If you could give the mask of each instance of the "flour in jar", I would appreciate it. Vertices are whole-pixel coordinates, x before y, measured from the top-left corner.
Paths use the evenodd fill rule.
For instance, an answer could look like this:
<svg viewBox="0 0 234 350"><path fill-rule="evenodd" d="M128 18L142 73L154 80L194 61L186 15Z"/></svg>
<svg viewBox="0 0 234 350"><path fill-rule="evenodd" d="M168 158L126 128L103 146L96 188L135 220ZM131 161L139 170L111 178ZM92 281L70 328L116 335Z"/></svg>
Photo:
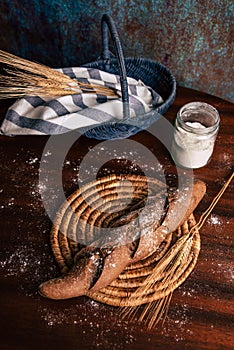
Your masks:
<svg viewBox="0 0 234 350"><path fill-rule="evenodd" d="M207 164L212 155L215 141L218 132L220 119L218 111L212 106L204 102L191 102L181 107L177 114L175 121L174 135L172 144L171 155L177 165L187 168L199 168Z"/></svg>
<svg viewBox="0 0 234 350"><path fill-rule="evenodd" d="M174 160L177 164L187 168L199 168L207 164L213 152L214 144L214 138L210 135L205 132L207 128L199 122L185 122L185 125L189 127L190 130L185 130L179 126L175 131L172 146L172 156Z"/></svg>

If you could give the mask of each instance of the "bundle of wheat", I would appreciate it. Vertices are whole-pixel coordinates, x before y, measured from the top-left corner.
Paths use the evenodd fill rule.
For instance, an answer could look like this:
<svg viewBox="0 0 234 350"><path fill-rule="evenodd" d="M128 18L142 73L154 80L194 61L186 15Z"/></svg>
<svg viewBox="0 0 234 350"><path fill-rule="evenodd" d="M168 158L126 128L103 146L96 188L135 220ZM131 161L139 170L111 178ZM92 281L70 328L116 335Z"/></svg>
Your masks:
<svg viewBox="0 0 234 350"><path fill-rule="evenodd" d="M0 99L13 98L18 98L26 95L33 96L37 95L42 96L59 96L83 93L93 93L108 96L116 96L115 91L108 87L100 85L87 84L77 80L73 79L59 71L51 68L45 65L33 62L19 57L1 50L0 51L0 63L4 65L3 69L4 73L0 75Z"/></svg>

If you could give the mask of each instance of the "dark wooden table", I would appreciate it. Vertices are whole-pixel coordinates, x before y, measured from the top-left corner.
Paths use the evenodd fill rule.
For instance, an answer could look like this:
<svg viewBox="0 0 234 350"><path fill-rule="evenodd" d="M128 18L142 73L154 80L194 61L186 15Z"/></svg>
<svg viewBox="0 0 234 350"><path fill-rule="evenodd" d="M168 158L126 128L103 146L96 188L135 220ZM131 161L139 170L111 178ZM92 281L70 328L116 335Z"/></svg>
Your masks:
<svg viewBox="0 0 234 350"><path fill-rule="evenodd" d="M150 331L136 320L121 319L115 308L101 304L84 297L63 301L53 301L42 298L37 291L39 283L59 274L52 256L49 241L51 222L43 206L40 194L39 176L40 162L48 137L26 136L12 137L0 136L0 144L1 158L0 165L1 183L0 187L1 201L1 251L0 255L1 269L1 289L0 348L5 350L12 349L150 349L234 349L233 334L233 314L234 310L233 291L234 268L233 263L233 230L234 224L233 213L234 199L232 182L217 205L201 230L202 246L197 265L186 281L174 293L165 323ZM233 120L234 112L234 104L225 101L207 94L179 87L175 102L164 116L172 123L180 106L191 101L204 101L213 105L219 110L221 118L220 130L212 159L207 166L194 171L194 177L204 180L207 185L207 193L195 212L197 219L208 206L233 170L234 158ZM81 136L72 146L66 157L63 170L63 184L65 193L70 194L77 186L77 178L80 164L84 156L100 142ZM160 161L163 170L169 180L175 178L175 168L167 151L149 132L143 131L130 139L146 146ZM138 171L136 166L126 161L124 165L114 160L103 166L99 173L108 173L121 170L130 172ZM12 101L0 101L0 114L2 119L7 108ZM50 200L58 201L56 183L50 193ZM57 149L45 154L43 161L50 158ZM87 179L94 171L91 167L87 172ZM101 159L100 153L100 159L96 159L97 169ZM154 173L145 159L145 165ZM133 151L128 149L126 155Z"/></svg>

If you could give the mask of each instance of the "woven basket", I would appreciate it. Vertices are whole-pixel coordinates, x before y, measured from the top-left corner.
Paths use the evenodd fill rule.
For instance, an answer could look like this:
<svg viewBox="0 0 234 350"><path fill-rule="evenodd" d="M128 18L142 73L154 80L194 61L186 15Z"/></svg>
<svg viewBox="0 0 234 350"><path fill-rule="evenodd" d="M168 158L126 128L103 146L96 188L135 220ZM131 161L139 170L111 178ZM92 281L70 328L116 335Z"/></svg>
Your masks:
<svg viewBox="0 0 234 350"><path fill-rule="evenodd" d="M135 206L141 201L149 195L154 195L163 189L166 186L156 179L135 175L110 175L88 183L73 193L61 207L55 219L51 232L51 245L57 263L62 273L64 273L72 266L74 255L83 247L79 242L95 240L95 227L107 227L112 226L115 221L130 210L131 205ZM151 302L166 297L184 282L195 266L200 250L200 236L197 230L193 235L191 241L186 251L186 256L183 257L183 264L178 268L173 276L168 283L163 282L162 276L156 276L153 287L142 294L142 288L151 274L157 267L163 257L175 248L181 238L183 238L196 223L193 213L188 220L175 232L168 235L166 239L161 244L151 255L140 261L130 265L108 286L97 292L88 294L88 296L98 301L115 306L135 306ZM86 236L84 237L77 237L77 227L88 224L86 230L82 230ZM132 204L126 206L126 203Z"/></svg>
<svg viewBox="0 0 234 350"><path fill-rule="evenodd" d="M124 117L121 121L104 123L100 126L95 127L92 129L84 129L83 131L87 137L94 138L101 140L106 139L113 139L126 138L137 133L143 129L147 128L158 119L161 115L165 113L172 104L175 98L176 90L176 81L170 70L161 64L148 59L138 58L124 58L121 45L114 21L111 17L105 14L102 19L102 46L103 44L101 58L93 62L84 65L85 67L94 68L111 73L120 75L121 88L123 105ZM129 105L127 77L133 78L137 80L141 80L144 84L151 87L160 95L161 95L164 101L160 106L156 107L151 111L143 115L132 118L129 118ZM113 58L113 56L109 50L108 39L108 27L114 44L116 54L116 58Z"/></svg>

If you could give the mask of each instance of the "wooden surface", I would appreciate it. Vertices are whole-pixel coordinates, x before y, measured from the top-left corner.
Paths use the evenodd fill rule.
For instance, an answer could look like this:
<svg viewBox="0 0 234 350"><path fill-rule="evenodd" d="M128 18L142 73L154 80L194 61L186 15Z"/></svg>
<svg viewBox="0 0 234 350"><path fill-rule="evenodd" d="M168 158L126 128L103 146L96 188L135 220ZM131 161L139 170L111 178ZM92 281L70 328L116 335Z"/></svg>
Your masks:
<svg viewBox="0 0 234 350"><path fill-rule="evenodd" d="M201 230L202 245L200 255L195 269L185 282L174 293L166 321L150 331L135 319L131 321L121 318L116 308L100 304L84 297L63 301L55 301L47 300L38 295L37 290L39 284L51 277L57 276L59 272L53 259L49 244L49 234L51 222L43 206L39 191L39 177L40 159L48 138L31 136L13 137L0 136L0 146L1 158L0 167L1 183L0 187L1 203L1 246L0 250L1 276L1 314L0 333L1 349L152 349L230 349L234 347L233 338L233 313L234 309L233 294L233 229L234 225L233 212L233 181L228 188ZM233 127L234 105L218 98L186 88L178 88L177 99L165 116L172 123L179 108L184 104L191 101L204 101L213 105L220 111L221 125L212 159L206 167L194 171L194 177L204 180L207 185L207 193L195 213L198 219L233 171L234 156L233 147ZM65 193L70 194L77 186L77 178L80 164L83 158L98 142L81 136L67 154L63 170L63 184ZM168 179L173 181L176 177L175 168L167 151L149 132L143 131L131 139L146 146L159 160ZM102 174L119 170L135 172L137 167L126 161L120 164L115 160L102 167ZM12 101L0 101L1 120ZM55 182L50 192L50 200L58 201L57 187ZM42 161L49 160L60 149L47 152ZM154 173L145 157L143 165ZM86 171L87 178L93 174L91 168ZM126 149L126 156L134 150ZM50 178L54 173L48 174L48 185ZM96 159L97 165L101 163L101 159Z"/></svg>

